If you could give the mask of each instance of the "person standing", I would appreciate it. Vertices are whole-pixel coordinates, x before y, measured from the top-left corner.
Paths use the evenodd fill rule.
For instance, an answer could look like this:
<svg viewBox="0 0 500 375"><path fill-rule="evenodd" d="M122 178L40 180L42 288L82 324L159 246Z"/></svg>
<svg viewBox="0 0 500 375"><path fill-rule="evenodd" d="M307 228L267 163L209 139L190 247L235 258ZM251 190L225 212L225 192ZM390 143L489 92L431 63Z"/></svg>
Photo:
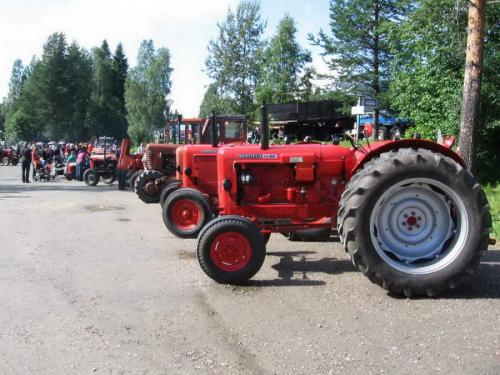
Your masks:
<svg viewBox="0 0 500 375"><path fill-rule="evenodd" d="M83 174L86 164L88 161L88 156L86 150L87 149L81 148L78 153L76 161L76 168L77 180L79 181L83 181Z"/></svg>
<svg viewBox="0 0 500 375"><path fill-rule="evenodd" d="M29 176L30 168L32 160L31 153L31 149L28 144L25 141L24 146L21 150L21 156L22 178L22 182L25 183L30 183Z"/></svg>

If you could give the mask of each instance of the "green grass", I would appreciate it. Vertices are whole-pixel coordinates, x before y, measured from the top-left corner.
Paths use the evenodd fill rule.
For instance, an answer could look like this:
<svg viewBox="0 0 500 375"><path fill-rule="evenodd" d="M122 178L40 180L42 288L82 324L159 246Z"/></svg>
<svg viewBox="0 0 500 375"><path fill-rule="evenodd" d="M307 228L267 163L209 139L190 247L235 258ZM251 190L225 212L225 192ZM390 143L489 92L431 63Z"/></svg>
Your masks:
<svg viewBox="0 0 500 375"><path fill-rule="evenodd" d="M500 183L496 183L494 184L488 184L483 187L488 199L490 206L493 224L493 233L492 237L493 237L500 241Z"/></svg>

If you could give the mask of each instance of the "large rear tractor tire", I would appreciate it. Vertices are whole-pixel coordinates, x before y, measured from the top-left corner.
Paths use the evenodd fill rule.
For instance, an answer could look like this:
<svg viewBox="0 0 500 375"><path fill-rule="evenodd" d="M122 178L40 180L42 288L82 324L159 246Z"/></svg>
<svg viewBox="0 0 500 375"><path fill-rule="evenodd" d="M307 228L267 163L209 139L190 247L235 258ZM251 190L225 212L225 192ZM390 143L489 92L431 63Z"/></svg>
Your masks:
<svg viewBox="0 0 500 375"><path fill-rule="evenodd" d="M392 292L410 297L418 295L433 296L454 288L463 282L466 276L473 273L488 248L491 222L488 202L484 193L472 175L458 163L449 157L423 149L399 149L382 155L357 173L347 186L340 203L338 218L338 229L341 241L355 266L373 282Z"/></svg>
<svg viewBox="0 0 500 375"><path fill-rule="evenodd" d="M146 203L158 203L160 199L160 195L164 184L159 182L159 180L165 177L161 172L154 170L145 170L137 177L135 181L134 190L140 199Z"/></svg>
<svg viewBox="0 0 500 375"><path fill-rule="evenodd" d="M261 268L265 258L266 246L264 237L257 226L247 219L239 216L222 216L213 220L206 225L200 233L198 238L197 255L200 265L205 273L214 280L219 283L238 284L244 283L255 275Z"/></svg>
<svg viewBox="0 0 500 375"><path fill-rule="evenodd" d="M177 237L184 238L196 238L202 229L213 217L213 211L207 198L200 192L194 189L188 188L181 188L168 195L162 208L162 215L164 223L168 230Z"/></svg>
<svg viewBox="0 0 500 375"><path fill-rule="evenodd" d="M100 176L95 169L88 169L84 172L83 177L84 181L87 186L96 186L98 183L100 179Z"/></svg>
<svg viewBox="0 0 500 375"><path fill-rule="evenodd" d="M11 160L11 165L13 166L17 166L17 165L19 161L20 160L16 157L13 157Z"/></svg>
<svg viewBox="0 0 500 375"><path fill-rule="evenodd" d="M167 198L173 191L177 190L181 186L181 182L177 181L174 181L165 186L162 191L160 197L160 204L162 208Z"/></svg>

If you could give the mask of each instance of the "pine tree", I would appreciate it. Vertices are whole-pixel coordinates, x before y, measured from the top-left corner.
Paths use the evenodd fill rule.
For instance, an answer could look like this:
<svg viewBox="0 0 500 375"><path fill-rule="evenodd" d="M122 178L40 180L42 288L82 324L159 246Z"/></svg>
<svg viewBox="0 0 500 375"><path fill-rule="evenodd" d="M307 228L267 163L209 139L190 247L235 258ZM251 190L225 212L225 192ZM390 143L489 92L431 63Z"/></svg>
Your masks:
<svg viewBox="0 0 500 375"><path fill-rule="evenodd" d="M125 83L128 71L128 61L125 55L122 44L120 42L117 47L113 56L113 94L120 102L124 111L125 100L124 102Z"/></svg>
<svg viewBox="0 0 500 375"><path fill-rule="evenodd" d="M128 62L121 43L119 43L113 56L113 96L119 101L119 110L117 114L116 134L118 138L126 137L128 125L126 117L125 100L125 83L128 72Z"/></svg>
<svg viewBox="0 0 500 375"><path fill-rule="evenodd" d="M70 103L71 109L69 113L69 126L65 134L61 134L64 138L69 140L82 139L87 139L90 135L85 125L85 120L90 99L91 91L92 63L91 57L85 49L79 47L76 42L71 44L68 50L68 73L70 78L68 84L68 95L70 99Z"/></svg>
<svg viewBox="0 0 500 375"><path fill-rule="evenodd" d="M2 104L2 113L0 114L2 122L1 128L5 128L5 123L10 123L19 105L19 100L20 100L23 87L26 77L26 73L21 60L19 58L14 62L9 83L9 91L6 98L4 98L4 102ZM9 125L7 125L8 133L10 132Z"/></svg>
<svg viewBox="0 0 500 375"><path fill-rule="evenodd" d="M460 153L470 171L475 174L476 166L477 138L480 123L480 114L481 82L483 71L483 60L484 38L486 18L486 0L471 0L469 5L467 49L465 66L464 87L464 91L461 110L460 133L459 146Z"/></svg>
<svg viewBox="0 0 500 375"><path fill-rule="evenodd" d="M118 98L114 97L114 83L113 62L107 41L104 40L101 47L92 49L93 61L93 70L91 84L91 92L86 121L86 125L92 136L111 136L119 138L124 135L121 129L121 105Z"/></svg>
<svg viewBox="0 0 500 375"><path fill-rule="evenodd" d="M334 75L336 88L358 95L369 95L382 100L388 88L391 56L388 37L390 25L399 22L409 9L409 1L403 0L330 0L330 29L328 33L321 29L317 37L310 34L309 38L313 44L323 49L322 54L326 59ZM375 115L376 121L378 121L378 110Z"/></svg>
<svg viewBox="0 0 500 375"><path fill-rule="evenodd" d="M65 35L61 33L55 33L50 36L45 44L39 68L38 82L40 86L37 94L40 95L41 105L38 109L40 120L46 124L41 124L46 129L40 129L40 133L44 133L49 138L54 139L61 135L68 126L69 111L70 111L68 92L69 81L67 59L67 44Z"/></svg>

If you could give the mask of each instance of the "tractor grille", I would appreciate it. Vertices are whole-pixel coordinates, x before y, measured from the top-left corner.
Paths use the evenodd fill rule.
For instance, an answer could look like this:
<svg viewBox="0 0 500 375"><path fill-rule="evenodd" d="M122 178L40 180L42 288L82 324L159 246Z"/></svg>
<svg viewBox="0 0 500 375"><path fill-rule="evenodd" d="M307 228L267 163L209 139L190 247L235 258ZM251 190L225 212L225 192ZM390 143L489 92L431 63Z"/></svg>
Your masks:
<svg viewBox="0 0 500 375"><path fill-rule="evenodd" d="M150 170L162 170L163 168L163 163L161 158L158 152L155 153L153 150L146 150L146 156L145 169Z"/></svg>

